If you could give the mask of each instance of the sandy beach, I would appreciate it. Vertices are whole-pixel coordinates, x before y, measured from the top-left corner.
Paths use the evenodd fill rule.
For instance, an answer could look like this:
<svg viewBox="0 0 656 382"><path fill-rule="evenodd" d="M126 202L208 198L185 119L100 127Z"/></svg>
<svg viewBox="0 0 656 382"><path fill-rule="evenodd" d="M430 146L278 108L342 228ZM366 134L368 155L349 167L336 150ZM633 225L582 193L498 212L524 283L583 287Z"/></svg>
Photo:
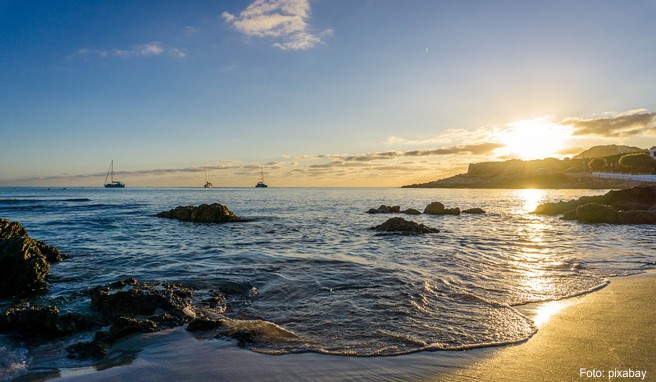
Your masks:
<svg viewBox="0 0 656 382"><path fill-rule="evenodd" d="M143 348L130 365L110 368L97 372L90 368L64 372L65 380L115 380L191 380L348 380L501 381L550 381L653 380L656 375L654 364L656 324L655 303L656 272L636 276L613 278L607 287L597 292L570 299L537 305L533 308L525 308L527 315L537 314L535 321L540 331L530 339L518 345L457 352L425 352L395 357L338 357L310 353L297 355L271 356L250 352L223 341L197 341L182 329L145 336L135 336L122 343L121 347L136 350Z"/></svg>
<svg viewBox="0 0 656 382"><path fill-rule="evenodd" d="M562 309L556 312L547 320L538 324L539 332L525 343L497 349L488 357L470 366L447 375L438 380L545 381L656 380L656 313L656 274L651 272L637 276L612 278L610 285L598 292L552 304L555 311L561 305Z"/></svg>

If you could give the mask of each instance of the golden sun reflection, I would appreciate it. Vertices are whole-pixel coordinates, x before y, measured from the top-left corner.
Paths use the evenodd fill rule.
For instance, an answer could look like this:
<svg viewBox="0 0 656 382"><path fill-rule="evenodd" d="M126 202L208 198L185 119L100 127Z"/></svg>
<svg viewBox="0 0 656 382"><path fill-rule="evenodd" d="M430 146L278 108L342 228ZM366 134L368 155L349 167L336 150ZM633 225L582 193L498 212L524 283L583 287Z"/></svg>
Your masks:
<svg viewBox="0 0 656 382"><path fill-rule="evenodd" d="M515 191L515 195L523 202L521 209L522 212L526 213L534 211L543 199L546 194L544 190L534 189L524 189Z"/></svg>
<svg viewBox="0 0 656 382"><path fill-rule="evenodd" d="M536 309L535 314L533 320L536 326L540 326L547 322L553 316L564 308L571 305L573 301L565 300L560 300L558 301L552 301L540 304L540 306Z"/></svg>

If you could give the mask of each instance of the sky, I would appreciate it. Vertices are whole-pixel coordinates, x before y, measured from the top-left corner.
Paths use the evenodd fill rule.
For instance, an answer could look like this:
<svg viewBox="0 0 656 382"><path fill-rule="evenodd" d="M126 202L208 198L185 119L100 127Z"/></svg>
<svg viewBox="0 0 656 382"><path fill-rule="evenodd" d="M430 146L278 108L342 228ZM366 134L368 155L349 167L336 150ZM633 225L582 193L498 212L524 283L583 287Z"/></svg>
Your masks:
<svg viewBox="0 0 656 382"><path fill-rule="evenodd" d="M275 187L391 187L434 180L464 172L471 162L570 156L597 144L622 144L648 148L656 143L656 1L576 1L302 0L192 1L60 1L0 0L0 186L102 186L112 159L116 177L131 187L203 186L206 168L214 186L254 186L263 168L266 183Z"/></svg>

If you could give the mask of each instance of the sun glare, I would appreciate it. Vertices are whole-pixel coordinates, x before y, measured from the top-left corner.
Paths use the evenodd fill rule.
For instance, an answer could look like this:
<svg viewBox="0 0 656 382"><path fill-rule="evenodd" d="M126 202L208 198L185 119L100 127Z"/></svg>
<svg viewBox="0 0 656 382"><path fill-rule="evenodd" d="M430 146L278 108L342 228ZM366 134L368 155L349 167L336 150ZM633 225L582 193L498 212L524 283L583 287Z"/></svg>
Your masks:
<svg viewBox="0 0 656 382"><path fill-rule="evenodd" d="M564 141L570 134L568 127L550 122L544 118L533 119L517 121L510 124L509 129L498 133L497 137L505 147L500 150L503 154L521 159L541 159L556 155L558 151L564 148Z"/></svg>

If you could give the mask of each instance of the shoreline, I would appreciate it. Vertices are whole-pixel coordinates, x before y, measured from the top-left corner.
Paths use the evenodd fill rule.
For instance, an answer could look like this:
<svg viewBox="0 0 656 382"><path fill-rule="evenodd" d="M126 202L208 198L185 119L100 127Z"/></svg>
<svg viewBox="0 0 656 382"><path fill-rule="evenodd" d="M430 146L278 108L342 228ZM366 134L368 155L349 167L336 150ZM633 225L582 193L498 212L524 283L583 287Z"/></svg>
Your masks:
<svg viewBox="0 0 656 382"><path fill-rule="evenodd" d="M545 381L620 380L653 380L656 376L656 366L653 361L656 350L656 296L653 291L656 287L656 272L650 271L642 274L624 277L614 277L606 287L586 295L544 304L537 308L537 319L541 312L548 316L542 321L535 319L539 331L525 343L497 348L483 359L462 370L455 370L439 380L464 380ZM647 373L644 379L629 375L629 371Z"/></svg>
<svg viewBox="0 0 656 382"><path fill-rule="evenodd" d="M539 331L529 339L518 344L459 351L445 351L423 352L391 357L356 357L334 356L311 353L280 355L266 355L239 348L233 343L220 340L198 340L181 328L149 335L136 335L118 344L119 348L137 351L133 363L97 371L93 368L65 369L58 381L151 380L279 380L320 380L324 381L359 380L398 380L445 381L498 380L521 381L534 380L609 380L609 374L618 371L647 371L645 380L652 380L656 372L652 357L656 352L656 317L654 313L656 297L652 292L656 286L656 272L650 271L637 275L612 278L606 287L580 296L517 308L534 320ZM579 376L582 369L604 373L604 379Z"/></svg>

